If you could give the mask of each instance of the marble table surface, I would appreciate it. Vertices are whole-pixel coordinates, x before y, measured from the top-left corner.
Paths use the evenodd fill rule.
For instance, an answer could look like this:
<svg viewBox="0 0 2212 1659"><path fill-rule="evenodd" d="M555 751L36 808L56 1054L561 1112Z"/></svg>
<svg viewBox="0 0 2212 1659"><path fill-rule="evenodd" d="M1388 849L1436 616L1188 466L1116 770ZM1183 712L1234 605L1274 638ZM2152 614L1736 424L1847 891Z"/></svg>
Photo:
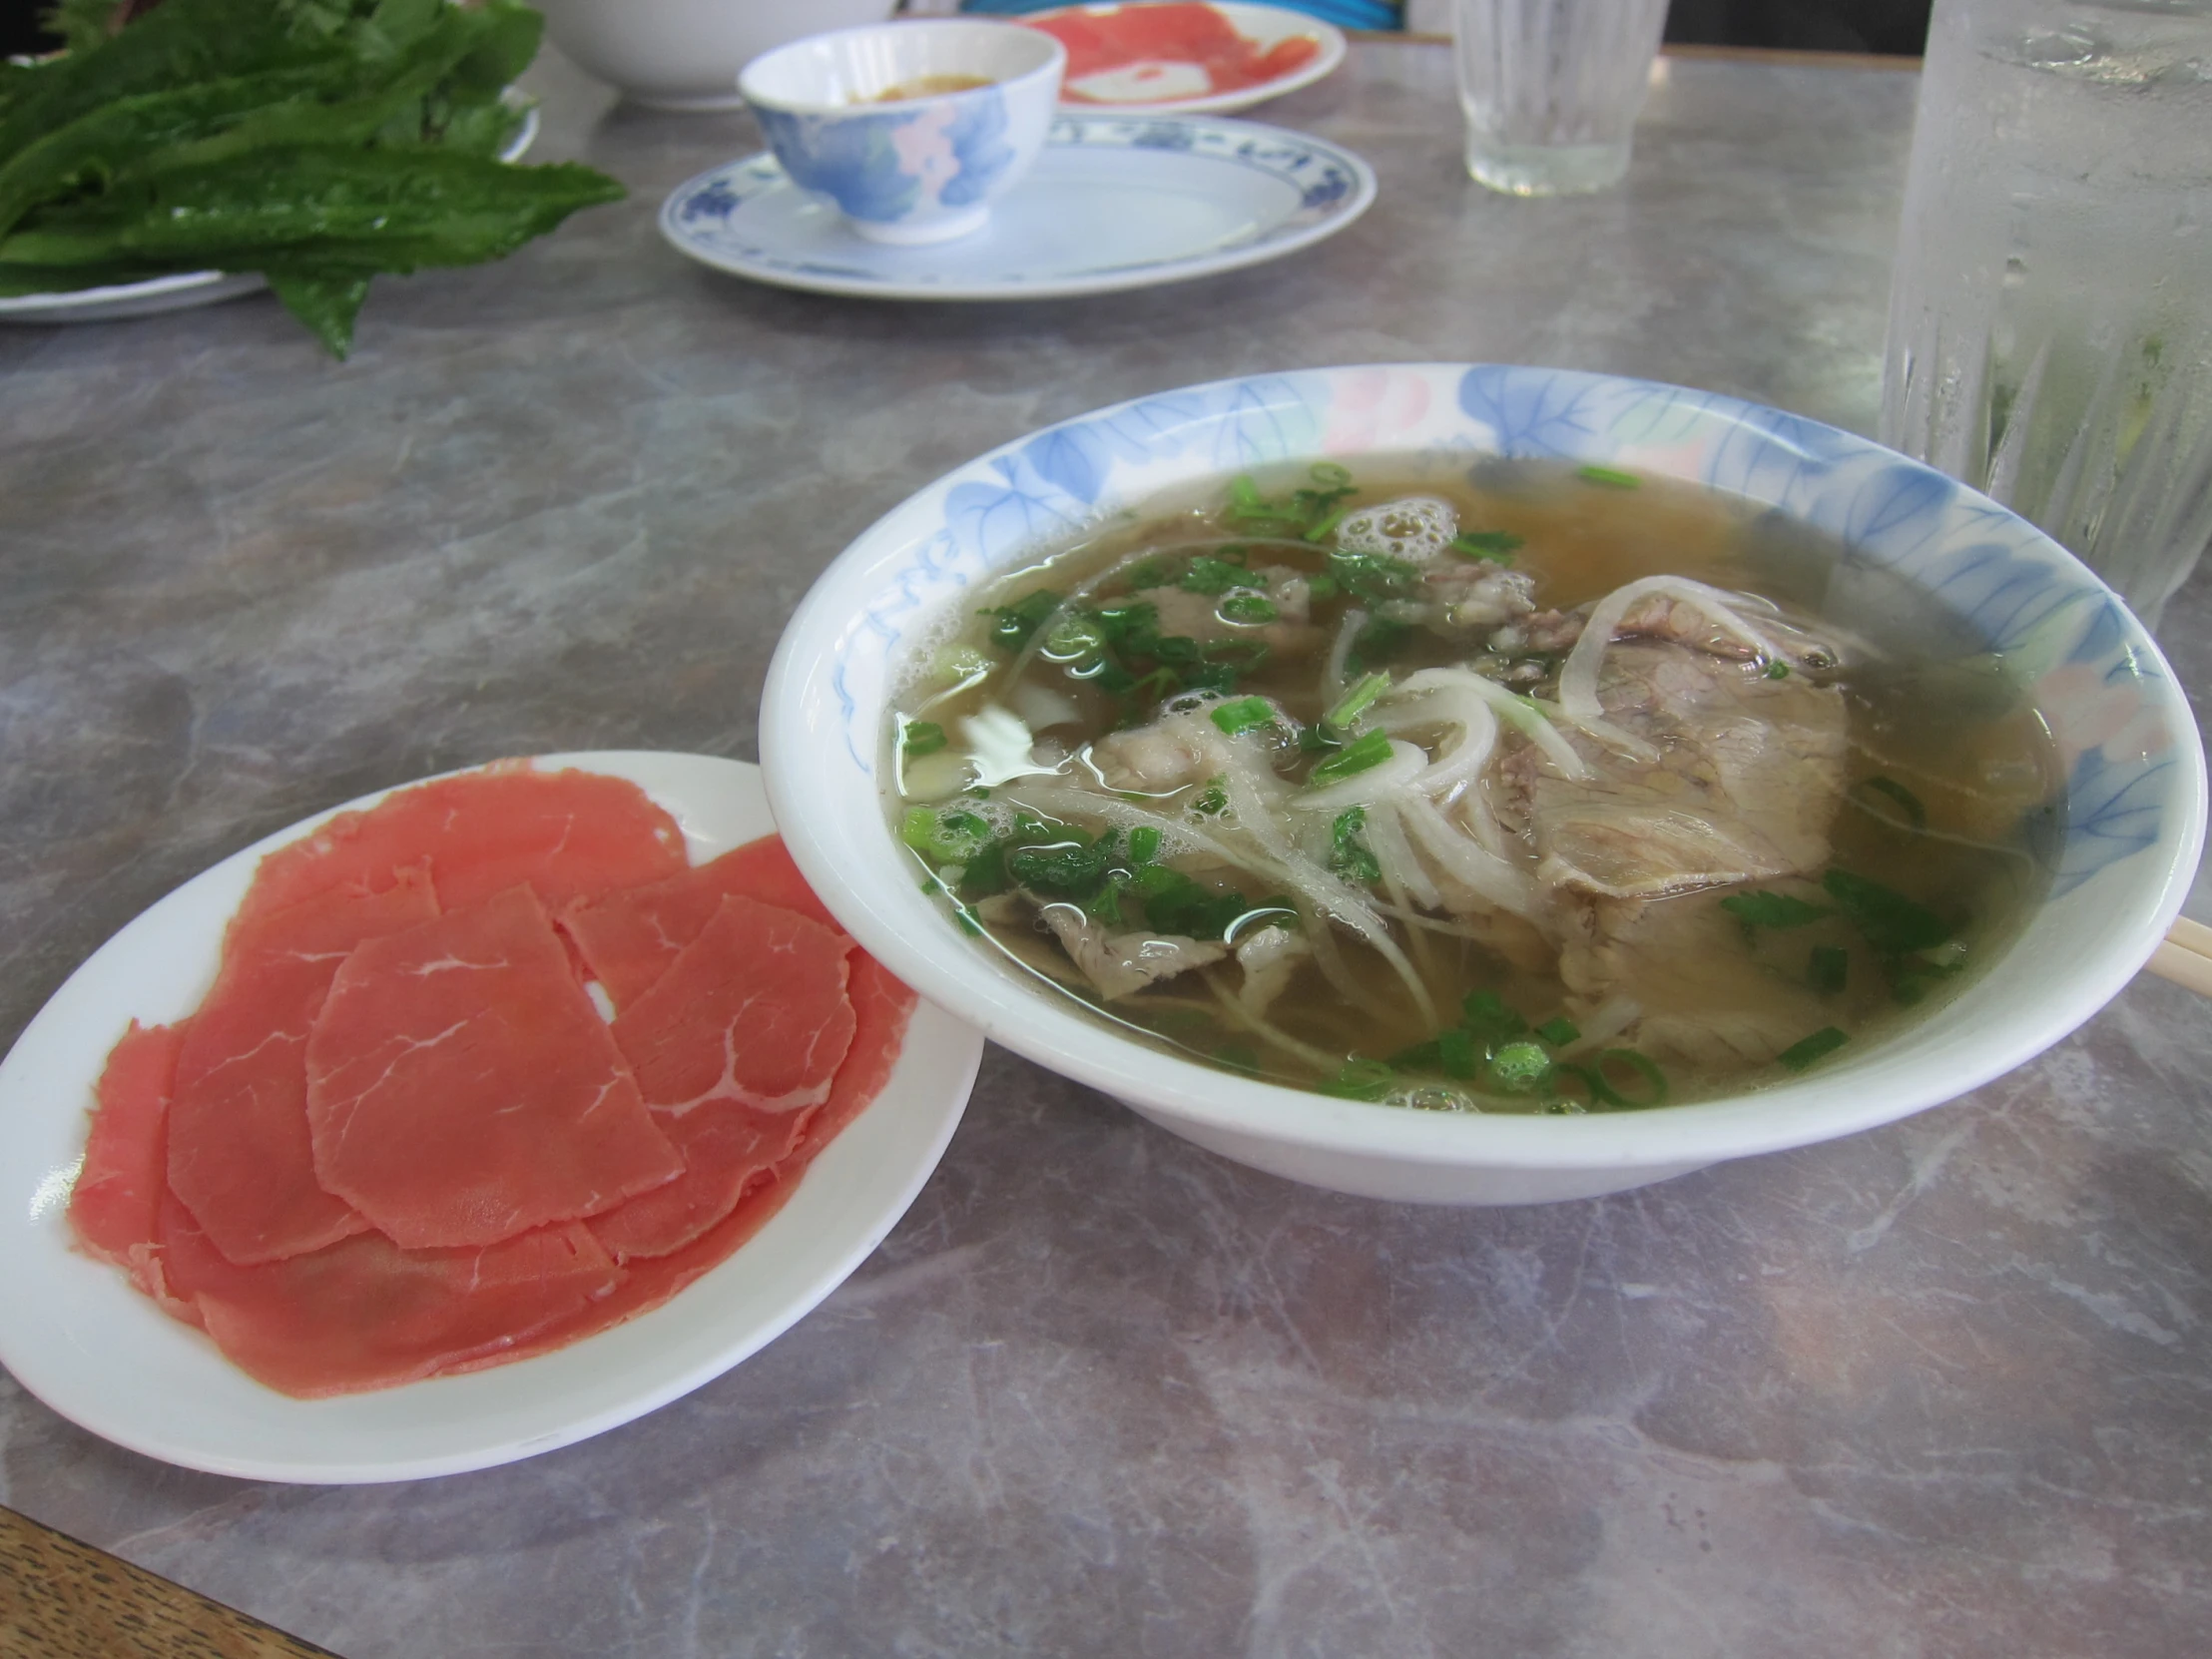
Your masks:
<svg viewBox="0 0 2212 1659"><path fill-rule="evenodd" d="M1301 1189L1205 1155L1092 1093L994 1049L944 1163L882 1249L815 1314L739 1371L625 1429L516 1466L410 1485L316 1489L246 1483L148 1462L79 1431L0 1378L0 1501L353 1658L1069 1655L1677 1656L2199 1655L2212 1616L2212 1005L2144 978L2083 1029L1978 1094L1883 1131L1595 1201L1499 1212L1401 1208ZM1345 236L1276 265L1194 284L1076 301L950 308L837 300L760 288L685 263L652 230L671 186L758 141L745 117L636 114L550 56L531 73L547 111L541 155L587 157L633 191L498 267L379 282L349 364L332 363L265 297L133 323L0 332L0 1041L104 938L178 882L271 830L365 790L505 754L642 746L752 758L761 680L780 627L819 569L876 515L949 465L1044 422L1148 390L1227 374L1339 361L1496 358L1615 370L1703 385L1871 429L1887 276L1917 83L1907 71L1674 58L1648 109L1626 187L1592 200L1529 205L1484 194L1460 175L1448 53L1431 45L1362 43L1346 72L1261 113L1356 147L1381 175L1380 204ZM2212 590L2200 581L2168 613L2181 675L2212 689Z"/></svg>

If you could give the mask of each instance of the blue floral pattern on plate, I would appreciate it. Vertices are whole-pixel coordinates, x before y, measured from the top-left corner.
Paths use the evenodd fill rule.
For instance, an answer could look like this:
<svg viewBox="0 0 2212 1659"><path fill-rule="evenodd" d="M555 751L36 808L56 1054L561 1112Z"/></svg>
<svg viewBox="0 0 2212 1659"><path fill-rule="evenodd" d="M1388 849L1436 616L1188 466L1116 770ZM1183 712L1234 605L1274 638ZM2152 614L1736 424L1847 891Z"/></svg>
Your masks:
<svg viewBox="0 0 2212 1659"><path fill-rule="evenodd" d="M1813 524L1847 543L1847 559L1903 573L1955 613L2031 692L2052 727L2067 780L2053 893L2062 900L2176 834L2201 835L2204 770L2194 722L2157 649L2097 580L2037 530L1941 475L1842 430L1731 398L1649 382L1511 365L1384 365L1308 371L1223 381L1145 397L1047 428L970 463L912 498L854 544L878 558L871 600L846 630L832 677L849 762L872 775L882 736L871 713L912 642L929 637L950 596L1173 486L1276 461L1376 453L1539 457L1608 464L1695 479Z"/></svg>

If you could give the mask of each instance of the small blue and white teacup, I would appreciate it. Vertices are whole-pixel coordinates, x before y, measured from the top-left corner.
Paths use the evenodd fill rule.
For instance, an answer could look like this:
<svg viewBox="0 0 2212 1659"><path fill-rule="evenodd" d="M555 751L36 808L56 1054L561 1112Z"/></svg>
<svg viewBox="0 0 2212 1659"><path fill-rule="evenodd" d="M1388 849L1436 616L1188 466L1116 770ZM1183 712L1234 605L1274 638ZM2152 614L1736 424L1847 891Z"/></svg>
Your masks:
<svg viewBox="0 0 2212 1659"><path fill-rule="evenodd" d="M1066 61L1065 49L1048 34L1015 24L945 20L896 23L825 33L771 51L747 65L738 82L786 173L797 185L835 204L858 234L886 244L919 245L952 240L982 228L993 201L1027 173L1045 142Z"/></svg>

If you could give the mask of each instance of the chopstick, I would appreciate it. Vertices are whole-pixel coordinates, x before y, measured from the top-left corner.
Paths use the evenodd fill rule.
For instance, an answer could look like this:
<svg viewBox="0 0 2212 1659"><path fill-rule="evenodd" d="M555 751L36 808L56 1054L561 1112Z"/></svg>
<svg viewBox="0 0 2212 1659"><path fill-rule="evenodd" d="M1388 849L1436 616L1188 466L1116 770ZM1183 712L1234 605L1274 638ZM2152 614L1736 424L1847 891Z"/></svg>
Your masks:
<svg viewBox="0 0 2212 1659"><path fill-rule="evenodd" d="M2186 918L2178 918L2146 964L2150 971L2207 997L2212 997L2212 928Z"/></svg>

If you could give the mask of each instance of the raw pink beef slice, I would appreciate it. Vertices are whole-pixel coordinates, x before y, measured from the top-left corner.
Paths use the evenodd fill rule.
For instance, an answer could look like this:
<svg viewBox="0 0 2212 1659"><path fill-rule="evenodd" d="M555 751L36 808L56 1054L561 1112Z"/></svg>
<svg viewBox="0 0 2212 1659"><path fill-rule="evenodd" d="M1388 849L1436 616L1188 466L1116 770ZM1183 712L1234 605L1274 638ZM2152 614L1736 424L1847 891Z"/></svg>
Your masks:
<svg viewBox="0 0 2212 1659"><path fill-rule="evenodd" d="M317 1177L401 1246L411 1250L488 1244L546 1224L589 1216L679 1175L682 1159L652 1121L612 1036L571 971L565 948L530 887L514 887L481 905L361 946L340 967L307 1044L307 1116Z"/></svg>
<svg viewBox="0 0 2212 1659"><path fill-rule="evenodd" d="M504 763L401 791L366 812L341 815L308 836L264 857L238 923L337 884L386 885L395 868L427 863L441 908L468 908L515 884L527 882L550 908L673 875L687 866L680 827L633 783L580 771L541 772L519 763Z"/></svg>
<svg viewBox="0 0 2212 1659"><path fill-rule="evenodd" d="M541 1228L480 1248L403 1252L378 1232L368 1232L281 1262L240 1268L214 1249L182 1206L171 1200L163 1209L163 1247L171 1288L197 1311L198 1319L228 1359L267 1385L297 1397L319 1397L399 1384L446 1372L497 1363L534 1334L583 1313L614 1290L623 1276L580 1222Z"/></svg>
<svg viewBox="0 0 2212 1659"><path fill-rule="evenodd" d="M768 1112L724 1101L691 1112L656 1114L685 1161L683 1176L589 1220L588 1227L611 1257L626 1265L635 1259L667 1256L700 1238L727 1217L750 1188L768 1179L795 1150L814 1112Z"/></svg>
<svg viewBox="0 0 2212 1659"><path fill-rule="evenodd" d="M373 892L351 884L331 887L287 908L233 922L215 985L189 1024L178 1059L167 1154L168 1183L223 1253L241 1265L271 1261L324 1247L367 1226L349 1205L317 1182L306 1117L306 1054L309 1031L341 963L362 940L416 926L438 914L425 871L417 867L388 872L392 884Z"/></svg>
<svg viewBox="0 0 2212 1659"><path fill-rule="evenodd" d="M648 1103L658 1111L683 1113L713 1102L728 1101L769 1111L792 1111L819 1105L829 1097L832 1079L852 1040L856 1020L846 992L848 937L808 917L742 896L724 895L707 923L648 991L619 1014L611 1027Z"/></svg>
<svg viewBox="0 0 2212 1659"><path fill-rule="evenodd" d="M144 1293L161 1300L164 1288L159 1259L159 1216L166 1193L167 1118L184 1032L184 1025L143 1027L134 1020L109 1056L96 1089L96 1104L84 1158L66 1212L81 1251L123 1268Z"/></svg>
<svg viewBox="0 0 2212 1659"><path fill-rule="evenodd" d="M679 952L713 919L724 894L735 894L801 914L833 929L837 924L803 879L781 838L772 833L662 880L573 903L560 913L560 924L620 1011L627 1008L659 979Z"/></svg>

